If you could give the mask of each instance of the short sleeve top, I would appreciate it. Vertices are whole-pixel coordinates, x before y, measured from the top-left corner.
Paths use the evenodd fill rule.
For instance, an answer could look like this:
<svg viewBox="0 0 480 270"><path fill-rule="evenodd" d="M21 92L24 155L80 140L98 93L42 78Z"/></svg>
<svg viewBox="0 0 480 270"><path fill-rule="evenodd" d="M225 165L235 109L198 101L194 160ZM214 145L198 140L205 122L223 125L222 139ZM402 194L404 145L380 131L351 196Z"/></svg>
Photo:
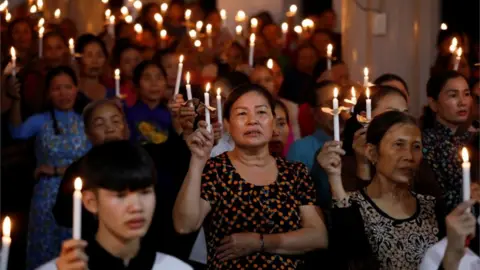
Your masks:
<svg viewBox="0 0 480 270"><path fill-rule="evenodd" d="M204 223L206 235L208 254L208 269L272 269L272 264L278 269L297 269L303 265L302 257L263 253L256 253L230 261L222 262L216 259L216 248L220 247L220 242L223 238L235 233L246 232L252 232L266 234L284 233L301 229L300 206L315 205L315 196L316 192L312 181L304 164L296 162L287 162L284 158L277 157L276 162L278 170L278 176L276 181L269 185L259 186L246 182L236 171L227 154L225 153L210 159L206 165L202 177L201 198L210 203L211 209L210 216Z"/></svg>

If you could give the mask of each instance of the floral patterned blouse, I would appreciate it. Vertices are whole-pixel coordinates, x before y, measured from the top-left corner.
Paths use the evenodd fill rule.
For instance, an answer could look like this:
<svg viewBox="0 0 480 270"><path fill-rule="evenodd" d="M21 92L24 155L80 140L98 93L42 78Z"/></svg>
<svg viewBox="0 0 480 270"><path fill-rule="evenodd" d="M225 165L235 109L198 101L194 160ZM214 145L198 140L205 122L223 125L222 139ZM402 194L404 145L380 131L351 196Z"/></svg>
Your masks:
<svg viewBox="0 0 480 270"><path fill-rule="evenodd" d="M431 168L440 187L443 194L443 199L446 205L446 211L449 212L455 208L462 200L462 168L461 149L468 143L471 133L467 132L460 134L455 134L448 128L435 121L433 128L425 130L423 134L423 152L424 158Z"/></svg>
<svg viewBox="0 0 480 270"><path fill-rule="evenodd" d="M269 185L259 186L246 182L236 171L226 152L218 156L210 159L206 164L202 178L201 198L210 203L211 209L210 216L205 220L204 224L206 235L208 254L208 269L298 269L305 263L301 257L266 253L254 253L245 257L223 262L216 259L216 250L220 245L220 241L225 237L235 233L250 232L269 234L285 233L301 229L300 206L315 204L315 190L305 164L288 162L282 158L276 158L278 173L277 181Z"/></svg>

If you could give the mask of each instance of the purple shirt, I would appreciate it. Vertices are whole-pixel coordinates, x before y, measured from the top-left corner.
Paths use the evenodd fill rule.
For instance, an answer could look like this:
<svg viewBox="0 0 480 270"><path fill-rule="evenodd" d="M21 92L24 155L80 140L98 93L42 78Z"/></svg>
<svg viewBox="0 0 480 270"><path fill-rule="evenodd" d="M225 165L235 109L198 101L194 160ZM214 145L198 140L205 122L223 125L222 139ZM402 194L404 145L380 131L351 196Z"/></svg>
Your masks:
<svg viewBox="0 0 480 270"><path fill-rule="evenodd" d="M163 143L168 139L169 131L172 125L172 118L168 108L164 105L159 105L152 109L146 104L139 100L136 104L129 108L125 108L126 116L130 131L130 137L132 141L140 142L143 144L148 143L159 144Z"/></svg>

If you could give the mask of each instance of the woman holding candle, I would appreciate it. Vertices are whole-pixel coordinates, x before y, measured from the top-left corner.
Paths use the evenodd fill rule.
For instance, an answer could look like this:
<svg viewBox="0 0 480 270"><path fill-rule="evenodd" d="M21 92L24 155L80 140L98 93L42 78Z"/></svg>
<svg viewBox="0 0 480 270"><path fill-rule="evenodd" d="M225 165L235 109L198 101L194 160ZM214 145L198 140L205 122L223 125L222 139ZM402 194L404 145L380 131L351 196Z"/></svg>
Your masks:
<svg viewBox="0 0 480 270"><path fill-rule="evenodd" d="M341 173L342 165L341 156L346 153L340 148L341 142L330 142L325 144L322 151L328 153L328 158L317 159L314 170L321 167L326 171L332 191L333 205L331 212L332 229L329 236L330 248L333 254L337 269L417 269L425 251L445 235L444 213L442 206L434 197L417 194L410 191L409 186L422 160L422 143L421 132L413 118L401 112L391 111L375 117L369 125L367 133L366 155L375 168L375 173L370 185L358 191L347 193L343 187Z"/></svg>
<svg viewBox="0 0 480 270"><path fill-rule="evenodd" d="M23 122L20 113L20 101L15 100L11 110L11 129L12 137L19 139L25 139L36 136L36 153L38 165L34 175L39 179L34 188L29 221L29 226L27 256L27 269L34 269L57 254L61 241L69 237L70 233L67 229L56 226L51 210L54 203L62 175L68 165L88 150L89 144L84 132L84 127L80 116L73 110L77 93L77 80L74 72L71 68L62 66L53 69L47 74L46 85L50 111L34 115ZM11 94L18 96L18 92Z"/></svg>
<svg viewBox="0 0 480 270"><path fill-rule="evenodd" d="M234 150L209 160L210 152L213 145L213 135L206 130L205 123L188 138L187 142L192 152L190 167L174 206L174 225L178 232L187 233L197 230L202 224L206 225L208 249L208 269L229 269L234 266L247 268L256 265L267 268L267 264L286 268L297 269L303 266L303 258L295 256L317 248L326 247L325 226L314 205L315 192L305 167L299 163L290 163L281 158L274 158L269 153L268 144L272 136L273 128L274 100L267 90L255 85L245 85L236 89L229 97L224 108L225 123L232 136L236 146ZM223 196L222 192L227 189L233 191L230 196ZM209 219L204 219L209 213L213 216ZM278 186L287 187L279 190ZM245 207L241 202L248 202Z"/></svg>
<svg viewBox="0 0 480 270"><path fill-rule="evenodd" d="M461 192L462 188L461 183L462 175L460 151L468 143L472 134L467 131L468 123L472 102L469 86L465 78L457 72L453 71L449 71L444 73L432 76L427 84L427 95L429 99L429 105L425 109L425 113L423 117L423 134L424 158L427 162L435 175L436 181L440 187L448 210L452 210L462 199Z"/></svg>
<svg viewBox="0 0 480 270"><path fill-rule="evenodd" d="M16 19L9 24L8 25L8 36L11 42L11 46L15 47L17 56L17 66L24 66L30 62L33 58L35 54L37 46L34 46L33 39L34 41L34 30L28 19L24 18ZM10 46L7 47L10 48Z"/></svg>

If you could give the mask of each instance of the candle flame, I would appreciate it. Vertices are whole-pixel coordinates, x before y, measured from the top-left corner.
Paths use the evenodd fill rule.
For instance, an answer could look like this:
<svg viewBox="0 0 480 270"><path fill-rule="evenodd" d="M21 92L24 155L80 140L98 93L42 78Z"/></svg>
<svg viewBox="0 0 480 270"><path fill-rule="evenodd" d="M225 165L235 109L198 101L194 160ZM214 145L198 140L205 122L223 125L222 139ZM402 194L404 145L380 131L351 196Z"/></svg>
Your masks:
<svg viewBox="0 0 480 270"><path fill-rule="evenodd" d="M127 16L129 12L128 8L126 6L122 6L120 10L123 16Z"/></svg>
<svg viewBox="0 0 480 270"><path fill-rule="evenodd" d="M235 29L237 35L241 35L242 31L243 30L241 25L237 25Z"/></svg>
<svg viewBox="0 0 480 270"><path fill-rule="evenodd" d="M303 30L301 26L299 25L298 25L294 27L294 31L298 34L300 34L298 35L302 34Z"/></svg>
<svg viewBox="0 0 480 270"><path fill-rule="evenodd" d="M168 4L166 3L161 4L161 8L160 6L162 12L165 13L168 9Z"/></svg>
<svg viewBox="0 0 480 270"><path fill-rule="evenodd" d="M288 29L288 23L284 22L281 26L282 30L283 33L287 33Z"/></svg>
<svg viewBox="0 0 480 270"><path fill-rule="evenodd" d="M249 41L250 39L250 45L254 45L255 41L255 35L253 32L250 36Z"/></svg>
<svg viewBox="0 0 480 270"><path fill-rule="evenodd" d="M197 37L197 33L195 29L194 31L193 29L189 31L189 35L191 39L195 39Z"/></svg>
<svg viewBox="0 0 480 270"><path fill-rule="evenodd" d="M466 147L463 147L462 150L462 158L464 163L469 162L469 155L468 151Z"/></svg>
<svg viewBox="0 0 480 270"><path fill-rule="evenodd" d="M69 48L74 48L74 42L73 38L70 38L69 41Z"/></svg>
<svg viewBox="0 0 480 270"><path fill-rule="evenodd" d="M456 37L454 37L451 42L451 44L449 48L450 52L453 53L455 53L453 52L457 49L458 43L458 41Z"/></svg>
<svg viewBox="0 0 480 270"><path fill-rule="evenodd" d="M195 40L194 42L194 46L197 48L201 47L201 41L199 40Z"/></svg>
<svg viewBox="0 0 480 270"><path fill-rule="evenodd" d="M16 51L14 47L11 47L10 52L12 60L16 60Z"/></svg>
<svg viewBox="0 0 480 270"><path fill-rule="evenodd" d="M137 34L139 34L143 32L143 28L138 22L136 25L135 23L134 29Z"/></svg>
<svg viewBox="0 0 480 270"><path fill-rule="evenodd" d="M196 28L199 33L203 27L203 22L201 21L197 21L196 24Z"/></svg>
<svg viewBox="0 0 480 270"><path fill-rule="evenodd" d="M227 16L226 14L226 10L225 9L221 9L223 10L220 10L220 15L222 19L222 20L226 20Z"/></svg>
<svg viewBox="0 0 480 270"><path fill-rule="evenodd" d="M190 84L190 73L188 70L186 73L186 83L189 84Z"/></svg>
<svg viewBox="0 0 480 270"><path fill-rule="evenodd" d="M351 92L352 97L356 97L356 92L354 87L352 85Z"/></svg>
<svg viewBox="0 0 480 270"><path fill-rule="evenodd" d="M188 20L190 19L192 11L189 9L188 8L185 12L185 19Z"/></svg>
<svg viewBox="0 0 480 270"><path fill-rule="evenodd" d="M105 17L108 18L111 16L111 10L109 9L108 8L105 12Z"/></svg>
<svg viewBox="0 0 480 270"><path fill-rule="evenodd" d="M246 13L242 10L239 10L236 15L235 20L238 22L242 22L244 21L246 17Z"/></svg>
<svg viewBox="0 0 480 270"><path fill-rule="evenodd" d="M221 87L217 88L217 95L220 96L221 94L221 88L219 88Z"/></svg>
<svg viewBox="0 0 480 270"><path fill-rule="evenodd" d="M114 24L115 22L115 16L111 15L113 16L110 16L109 20L110 24Z"/></svg>
<svg viewBox="0 0 480 270"><path fill-rule="evenodd" d="M364 75L366 78L369 74L369 70L366 66L364 69Z"/></svg>
<svg viewBox="0 0 480 270"><path fill-rule="evenodd" d="M44 33L45 29L42 25L39 30L39 37L42 38L43 38Z"/></svg>
<svg viewBox="0 0 480 270"><path fill-rule="evenodd" d="M10 21L12 17L11 13L7 12L9 11L7 9L6 12L5 18L6 22L10 22Z"/></svg>
<svg viewBox="0 0 480 270"><path fill-rule="evenodd" d="M302 27L306 29L309 28L313 28L314 26L314 22L310 19L306 18L308 19L304 19L301 24L302 24Z"/></svg>
<svg viewBox="0 0 480 270"><path fill-rule="evenodd" d="M54 17L57 19L59 19L61 15L61 10L60 9L56 9L54 13Z"/></svg>
<svg viewBox="0 0 480 270"><path fill-rule="evenodd" d="M206 88L205 89L207 93L208 93L211 87L211 85L209 81L206 85Z"/></svg>
<svg viewBox="0 0 480 270"><path fill-rule="evenodd" d="M206 26L206 30L207 34L211 34L212 30L212 25L211 24L207 24Z"/></svg>
<svg viewBox="0 0 480 270"><path fill-rule="evenodd" d="M289 7L289 11L293 14L295 14L296 13L298 9L296 5L292 5Z"/></svg>
<svg viewBox="0 0 480 270"><path fill-rule="evenodd" d="M38 22L38 26L39 28L44 26L45 20L44 18L40 18Z"/></svg>
<svg viewBox="0 0 480 270"><path fill-rule="evenodd" d="M332 44L328 44L327 47L327 56L330 57L332 56L333 46Z"/></svg>
<svg viewBox="0 0 480 270"><path fill-rule="evenodd" d="M160 32L160 35L162 39L166 38L167 34L167 31L164 29L163 28Z"/></svg>
<svg viewBox="0 0 480 270"><path fill-rule="evenodd" d="M4 1L1 5L0 3L0 12L4 12L8 6L8 1Z"/></svg>
<svg viewBox="0 0 480 270"><path fill-rule="evenodd" d="M179 59L179 63L182 64L184 60L184 55L180 55Z"/></svg>
<svg viewBox="0 0 480 270"><path fill-rule="evenodd" d="M462 55L463 51L461 47L459 47L456 52L457 57L460 58Z"/></svg>
<svg viewBox="0 0 480 270"><path fill-rule="evenodd" d="M43 0L37 0L37 6L39 10L42 10L43 8Z"/></svg>
<svg viewBox="0 0 480 270"><path fill-rule="evenodd" d="M131 15L127 15L125 18L125 22L129 23L129 24L133 22L133 17Z"/></svg>
<svg viewBox="0 0 480 270"><path fill-rule="evenodd" d="M117 70L116 68L114 72L115 76L115 77L119 77L120 75L120 69L117 68Z"/></svg>
<svg viewBox="0 0 480 270"><path fill-rule="evenodd" d="M161 14L157 13L154 15L154 17L155 21L159 24L162 24L163 22L163 18Z"/></svg>
<svg viewBox="0 0 480 270"><path fill-rule="evenodd" d="M271 59L268 59L267 64L267 68L272 69L273 69L273 63L274 65L273 60L274 59L269 58Z"/></svg>
<svg viewBox="0 0 480 270"><path fill-rule="evenodd" d="M108 4L108 0L102 0L103 5L104 4Z"/></svg>
<svg viewBox="0 0 480 270"><path fill-rule="evenodd" d="M75 191L81 191L82 189L83 183L81 178L79 177L77 177L74 181L74 187Z"/></svg>
<svg viewBox="0 0 480 270"><path fill-rule="evenodd" d="M30 8L30 13L32 13L32 14L37 12L37 6L36 5L32 5Z"/></svg>
<svg viewBox="0 0 480 270"><path fill-rule="evenodd" d="M334 98L337 98L338 94L338 89L336 86L333 91L333 94Z"/></svg>
<svg viewBox="0 0 480 270"><path fill-rule="evenodd" d="M258 25L258 20L257 18L253 18L250 20L251 26L252 28L256 28Z"/></svg>
<svg viewBox="0 0 480 270"><path fill-rule="evenodd" d="M370 97L370 89L367 87L366 92L366 96L368 100Z"/></svg>
<svg viewBox="0 0 480 270"><path fill-rule="evenodd" d="M2 233L4 237L10 237L11 231L11 221L9 217L8 216L4 218L3 224Z"/></svg>
<svg viewBox="0 0 480 270"><path fill-rule="evenodd" d="M448 28L447 24L446 23L442 23L440 27L442 31L443 30L447 30Z"/></svg>
<svg viewBox="0 0 480 270"><path fill-rule="evenodd" d="M142 7L142 2L138 0L136 1L135 1L133 5L135 9L140 10Z"/></svg>

